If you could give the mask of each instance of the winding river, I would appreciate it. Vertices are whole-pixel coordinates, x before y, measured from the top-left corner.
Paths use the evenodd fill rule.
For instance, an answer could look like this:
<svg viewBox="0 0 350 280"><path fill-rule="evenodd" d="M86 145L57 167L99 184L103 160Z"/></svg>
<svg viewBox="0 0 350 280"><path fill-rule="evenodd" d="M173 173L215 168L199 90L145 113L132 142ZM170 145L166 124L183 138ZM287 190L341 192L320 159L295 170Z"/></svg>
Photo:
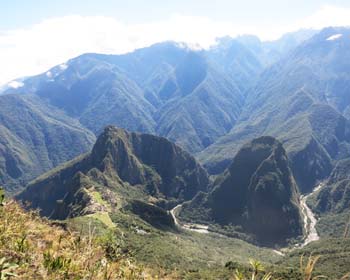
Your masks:
<svg viewBox="0 0 350 280"><path fill-rule="evenodd" d="M206 233L205 234L209 233L208 228L208 226L204 225L196 224L192 223L182 224L179 223L177 218L176 215L181 208L183 204L179 204L170 211L170 213L174 221L175 225L186 230L202 233Z"/></svg>
<svg viewBox="0 0 350 280"><path fill-rule="evenodd" d="M300 198L300 203L304 221L304 229L306 233L306 236L302 244L299 244L294 247L297 248L301 248L307 245L311 242L319 240L319 236L317 232L316 227L317 220L314 214L308 206L307 203L308 198L312 195L320 190L323 186L323 184L319 184L312 192L307 195L301 195Z"/></svg>
<svg viewBox="0 0 350 280"><path fill-rule="evenodd" d="M318 191L323 187L323 184L321 183L310 193L306 195L300 195L300 201L301 211L303 216L304 228L306 234L303 243L297 244L291 249L295 249L302 248L307 245L311 242L319 240L319 236L317 232L316 227L317 220L314 214L307 204L307 201L309 197ZM183 204L179 204L169 211L174 221L175 225L183 229L187 230L206 234L209 233L208 226L199 224L190 223L180 224L176 216L181 209L182 205ZM273 250L275 253L283 256L285 254L281 251Z"/></svg>

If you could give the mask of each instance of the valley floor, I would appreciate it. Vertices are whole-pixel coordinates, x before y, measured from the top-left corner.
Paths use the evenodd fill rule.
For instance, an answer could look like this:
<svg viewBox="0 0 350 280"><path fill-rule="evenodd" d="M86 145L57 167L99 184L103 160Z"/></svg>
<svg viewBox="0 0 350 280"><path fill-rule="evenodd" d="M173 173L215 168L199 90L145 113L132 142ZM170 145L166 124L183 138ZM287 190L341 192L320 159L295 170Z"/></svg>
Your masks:
<svg viewBox="0 0 350 280"><path fill-rule="evenodd" d="M206 234L209 233L208 226L206 225L197 224L193 223L184 223L186 224L179 223L178 218L177 220L176 214L181 210L182 204L179 204L169 211L175 223L175 225L182 229Z"/></svg>
<svg viewBox="0 0 350 280"><path fill-rule="evenodd" d="M317 220L315 215L307 204L308 199L313 195L319 191L320 191L323 186L323 183L321 183L316 187L314 188L312 192L306 195L301 195L300 200L301 212L303 216L304 228L305 236L302 243L295 244L292 248L286 248L279 250L273 250L277 255L284 256L286 252L296 249L300 249L306 246L311 242L316 241L320 239L316 228ZM182 229L199 233L207 234L209 233L225 237L227 236L215 232L209 231L209 226L200 224L192 223L182 223L178 221L177 215L181 209L182 205L183 204L179 204L169 211L174 221L176 226Z"/></svg>

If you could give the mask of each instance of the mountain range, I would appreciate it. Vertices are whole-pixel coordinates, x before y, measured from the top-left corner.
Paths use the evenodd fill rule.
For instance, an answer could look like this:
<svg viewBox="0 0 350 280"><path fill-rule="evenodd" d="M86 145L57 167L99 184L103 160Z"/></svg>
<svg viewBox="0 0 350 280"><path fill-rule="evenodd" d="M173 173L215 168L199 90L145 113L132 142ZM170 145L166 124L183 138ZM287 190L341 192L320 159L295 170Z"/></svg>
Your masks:
<svg viewBox="0 0 350 280"><path fill-rule="evenodd" d="M292 170L302 192L308 192L315 186L317 181L327 178L335 164L340 159L349 157L349 122L347 118L347 92L349 87L348 78L350 66L348 58L349 51L348 46L350 42L350 30L345 28L327 28L304 42L279 61L263 71L254 85L246 94L245 104L239 118L230 132L220 138L212 145L207 148L198 155L199 160L206 166L209 172L213 174L222 172L236 153L241 145L250 140L263 135L272 135L282 142L292 162Z"/></svg>
<svg viewBox="0 0 350 280"><path fill-rule="evenodd" d="M271 42L262 42L255 36L242 36L234 39L227 37L219 39L217 44L208 50L193 50L182 44L171 42L160 43L122 55L85 54L54 67L41 75L19 79L2 88L2 98L6 99L9 94L24 97L29 101L40 104L41 111L54 113L50 115L64 115L64 123L77 123L83 130L81 137L90 139L89 144L74 153L68 153L62 158L55 155L56 151L51 151L50 155L59 159L49 165L44 161L27 168L23 179L9 175L7 168L2 168L4 187L13 192L22 188L31 180L40 174L80 153L88 151L94 140L91 132L96 135L102 132L105 126L112 124L133 131L152 133L168 138L193 154L198 153L212 145L219 139L231 131L240 117L246 102L247 94L265 67L276 62L297 45L310 37L317 31L306 30L286 35L279 40ZM27 148L5 146L13 154L20 150L27 150ZM24 137L18 141L27 142ZM71 143L67 142L67 147L71 147ZM10 108L15 104L4 106ZM33 125L28 118L29 126ZM208 167L207 161L203 160Z"/></svg>
<svg viewBox="0 0 350 280"><path fill-rule="evenodd" d="M87 53L71 59L36 76L19 78L0 88L0 185L23 209L10 199L1 200L0 211L4 217L19 217L3 235L6 252L4 261L32 268L26 250L38 249L37 263L44 274L56 268L52 265L66 265L71 276L76 272L73 263L80 263L80 257L71 262L63 252L70 246L73 252L88 239L90 245L82 250L88 252L94 238L99 249L95 266L105 270L105 278L111 268L103 265L104 258L117 262L126 256L158 270L164 279L175 271L178 279L230 279L239 270L248 275L253 271L246 265L249 257L261 260L274 279L301 279L299 261L310 254L309 261L321 259L313 272L313 277L319 273L338 280L348 272L350 223L350 27L329 27L322 30L303 30L286 34L276 41L263 41L252 35L219 38L209 49L196 49L179 42L162 42L124 54L108 54ZM73 232L69 245L49 233L51 229L56 232ZM36 240L22 232L29 230L39 236L42 228L34 225L45 225L46 239ZM35 209L44 219L39 218L36 213L22 211Z"/></svg>
<svg viewBox="0 0 350 280"><path fill-rule="evenodd" d="M346 166L350 155L350 135L349 62L350 28L330 27L320 31L308 30L287 34L277 41L263 42L253 36L226 37L218 39L217 44L206 50L194 50L181 43L163 42L122 55L83 54L36 76L24 78L3 88L0 97L0 182L8 193L14 194L24 189L17 198L41 209L42 215L55 219L64 219L99 213L131 212L153 225L175 229L175 221L169 212L174 206L184 203L178 217L186 222L207 224L211 230L227 234L247 235L248 240L269 246L273 244L288 244L289 240L301 238L304 232L300 209L300 194L309 194L319 182L324 181L327 186L311 198L310 206L320 217L320 226L328 224L331 215L342 215L344 225L349 208Z"/></svg>

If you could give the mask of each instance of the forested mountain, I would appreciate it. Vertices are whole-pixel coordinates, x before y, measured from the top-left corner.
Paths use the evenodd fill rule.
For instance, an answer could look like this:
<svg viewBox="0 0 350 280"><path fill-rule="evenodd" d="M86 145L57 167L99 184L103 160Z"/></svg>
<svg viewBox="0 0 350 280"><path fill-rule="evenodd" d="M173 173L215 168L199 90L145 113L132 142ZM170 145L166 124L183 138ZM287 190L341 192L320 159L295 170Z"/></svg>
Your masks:
<svg viewBox="0 0 350 280"><path fill-rule="evenodd" d="M241 227L240 231L252 234L254 240L265 245L284 244L288 238L301 236L303 232L303 225L299 208L298 190L289 166L288 158L281 144L272 137L260 137L245 145L240 149L229 167L214 183L213 190L208 194L199 193L190 203L185 203L182 207L181 216L188 220L201 223L217 224L224 228L228 226Z"/></svg>
<svg viewBox="0 0 350 280"><path fill-rule="evenodd" d="M167 42L157 44L122 55L84 54L55 67L40 75L16 80L3 88L0 97L0 181L10 193L25 189L14 197L28 209L39 209L40 214L54 220L62 226L81 230L88 225L123 240L115 250L131 248L138 259L146 263L179 264L186 268L211 262L221 266L227 255L237 250L245 258L247 253L285 262L299 254L317 249L329 257L328 246L337 243L336 250L343 249L337 238L349 235L349 185L350 132L349 111L349 60L350 28L327 28L319 32L308 30L287 34L277 41L262 42L253 36L226 37L218 40L216 45L206 50L194 50L183 44ZM240 265L229 261L227 267ZM335 264L337 260L329 259L326 263Z"/></svg>
<svg viewBox="0 0 350 280"><path fill-rule="evenodd" d="M50 150L50 157L59 159L49 164L41 150L46 148L38 147L42 158L34 159L23 155L17 160L12 161L12 170L21 169L19 161L26 161L26 166L33 166L20 172L25 174L22 181L9 176L2 177L2 182L7 189L22 188L30 180L60 163L88 150L93 139L90 131L97 135L107 126L111 124L134 131L153 133L166 137L174 141L190 152L197 152L214 143L216 139L225 134L231 129L240 113L244 98L244 92L261 70L261 66L248 49L237 42L231 52L240 50L240 56L225 55L227 62L227 68L218 67L221 64L215 62L214 50L206 51L194 51L181 44L170 42L161 43L123 55L85 54L55 67L40 75L19 80L8 84L0 98L6 104L2 110L17 110L6 100L13 99L26 100L27 103L40 104L36 107L43 117L59 118L70 125L81 127L82 137L90 140L79 149L73 148L75 144L61 135L56 138L61 140L64 147ZM17 125L29 127L35 126L31 117L17 124L14 117L12 126L6 125L12 134ZM20 153L9 146L5 154ZM22 154L32 153L26 147L21 147ZM42 137L49 137L43 132ZM232 73L243 73L238 76Z"/></svg>
<svg viewBox="0 0 350 280"><path fill-rule="evenodd" d="M218 54L216 49L205 51L194 51L183 45L171 42L158 44L123 55L85 54L53 68L41 75L24 80L21 87L5 91L4 93L33 94L64 111L71 117L78 119L85 127L97 134L107 125L111 124L135 131L146 132L154 132L175 141L190 152L198 152L213 143L219 137L227 133L233 126L241 111L245 91L261 71L262 67L258 59L246 48L238 42L231 43L223 53Z"/></svg>
<svg viewBox="0 0 350 280"><path fill-rule="evenodd" d="M327 28L303 43L288 55L264 71L257 82L248 92L242 112L231 131L201 153L198 157L208 168L211 173L217 173L223 170L234 156L240 145L256 137L263 135L269 135L277 137L283 144L292 162L292 169L296 179L302 191L307 191L315 185L316 181L326 178L332 170L333 162L349 156L349 122L347 118L347 90L350 84L348 79L350 66L348 58L349 52L350 33L349 29L339 28Z"/></svg>
<svg viewBox="0 0 350 280"><path fill-rule="evenodd" d="M130 133L124 130L108 126L99 137L91 152L68 163L40 177L31 183L17 198L30 203L31 207L41 209L41 214L56 219L61 219L100 212L112 212L131 203L136 210L141 206L132 200L141 200L165 207L168 203L172 205L182 201L191 199L198 191L207 191L209 180L206 171L196 162L194 158L177 146L164 138L145 134ZM142 208L156 206L145 204Z"/></svg>
<svg viewBox="0 0 350 280"><path fill-rule="evenodd" d="M0 1L0 280L25 279L66 280L91 279L162 279L177 280L220 279L283 280L350 279L350 1L336 0L295 1L287 5L281 1L194 1L125 1L47 1Z"/></svg>
<svg viewBox="0 0 350 280"><path fill-rule="evenodd" d="M64 162L89 150L95 140L95 136L81 125L75 120L67 116L57 109L50 106L45 105L36 97L13 95L0 96L0 184L5 186L8 192L13 193L22 189L28 181Z"/></svg>
<svg viewBox="0 0 350 280"><path fill-rule="evenodd" d="M350 233L350 174L349 170L350 164L350 159L348 158L338 162L329 177L324 183L323 187L313 195L310 204L313 209L319 216L318 225L318 229L322 236L323 237L348 237Z"/></svg>

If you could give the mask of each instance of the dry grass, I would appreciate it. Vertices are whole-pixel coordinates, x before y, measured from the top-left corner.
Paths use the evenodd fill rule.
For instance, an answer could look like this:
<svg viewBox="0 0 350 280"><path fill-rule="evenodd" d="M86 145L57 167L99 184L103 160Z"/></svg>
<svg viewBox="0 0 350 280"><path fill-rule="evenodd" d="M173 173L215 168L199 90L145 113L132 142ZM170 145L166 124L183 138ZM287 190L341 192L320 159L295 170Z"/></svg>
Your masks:
<svg viewBox="0 0 350 280"><path fill-rule="evenodd" d="M322 275L314 276L313 275L314 269L316 264L320 257L321 256L314 256L310 255L305 265L304 262L304 257L303 254L300 258L300 270L302 277L303 280L314 280L323 278L324 279L328 277Z"/></svg>
<svg viewBox="0 0 350 280"><path fill-rule="evenodd" d="M97 280L128 279L182 279L177 273L169 274L165 270L155 267L151 269L144 267L129 257L118 252L118 246L114 247L115 240L109 239L95 238L94 227L90 226L86 234L72 232L41 218L34 212L25 212L15 201L7 201L0 208L0 280L13 279L75 279ZM271 272L266 272L259 261L250 260L250 270L243 273L237 269L231 279L242 280L247 279L260 280L270 280L275 278ZM300 279L307 280L326 278L320 275L314 275L314 269L319 257L309 256L305 261L303 256L300 260ZM349 274L340 279L349 279Z"/></svg>
<svg viewBox="0 0 350 280"><path fill-rule="evenodd" d="M15 274L17 279L89 279L93 280L106 279L166 279L165 275L152 275L152 271L135 264L130 257L119 255L112 260L106 252L106 248L94 237L94 229L90 229L87 235L82 235L65 230L61 227L52 225L50 222L41 218L34 212L24 212L16 202L10 201L0 207L0 260L2 260L2 266L0 262L0 280L12 278L11 274Z"/></svg>

